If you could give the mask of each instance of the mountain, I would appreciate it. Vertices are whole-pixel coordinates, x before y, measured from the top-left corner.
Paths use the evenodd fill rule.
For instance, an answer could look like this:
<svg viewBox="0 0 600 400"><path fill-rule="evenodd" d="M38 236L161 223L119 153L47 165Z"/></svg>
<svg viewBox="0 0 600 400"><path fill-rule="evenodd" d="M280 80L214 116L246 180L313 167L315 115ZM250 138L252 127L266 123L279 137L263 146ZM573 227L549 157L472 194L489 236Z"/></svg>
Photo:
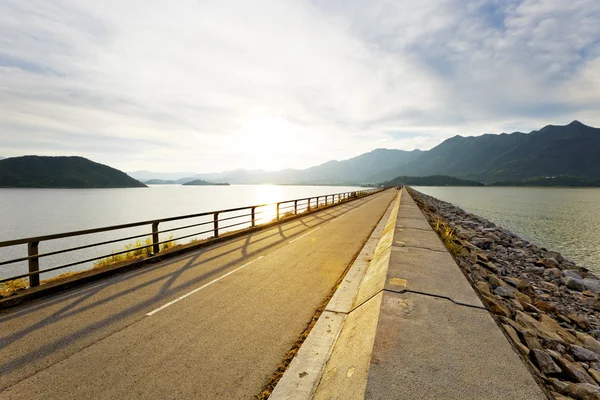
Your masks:
<svg viewBox="0 0 600 400"><path fill-rule="evenodd" d="M304 170L290 169L278 171L248 170L242 169L217 173L205 174L179 173L164 174L139 171L130 174L136 177L145 172L147 179L177 179L175 183L186 183L195 179L211 182L228 182L232 184L258 184L262 183L285 184L313 184L352 185L369 184L389 181L397 177L422 177L442 175L479 182L512 182L563 175L586 181L600 179L600 129L588 126L576 121L564 126L549 125L537 131L482 135L473 137L454 136L428 151L415 150L411 151L379 149L342 161L330 161Z"/></svg>
<svg viewBox="0 0 600 400"><path fill-rule="evenodd" d="M0 187L24 187L47 188L114 188L137 187L147 187L123 172L108 166L91 161L82 157L56 157L34 156L24 156L8 158L0 161Z"/></svg>
<svg viewBox="0 0 600 400"><path fill-rule="evenodd" d="M406 185L423 186L484 186L484 183L460 179L448 176L440 175L435 175L433 176L418 177L410 176L400 176L382 184L385 186Z"/></svg>
<svg viewBox="0 0 600 400"><path fill-rule="evenodd" d="M149 179L141 182L147 185L162 185L177 184L177 181L170 180L156 179Z"/></svg>
<svg viewBox="0 0 600 400"><path fill-rule="evenodd" d="M184 178L190 177L196 174L193 172L169 172L167 173L155 172L144 170L139 171L127 172L127 176L128 175L136 180L145 181L152 179L158 179L168 181L175 181Z"/></svg>
<svg viewBox="0 0 600 400"><path fill-rule="evenodd" d="M188 186L229 186L229 183L213 183L198 179L191 181L183 184L183 185Z"/></svg>
<svg viewBox="0 0 600 400"><path fill-rule="evenodd" d="M499 135L487 134L475 137L456 136L446 140L417 159L396 168L392 168L379 172L370 178L374 181L386 181L400 175L409 176L424 176L442 174L470 180L490 182L497 181L517 181L548 176L567 175L583 179L600 179L600 129L587 126L576 120L565 126L549 125L539 130L528 133L515 132L510 134L504 133Z"/></svg>
<svg viewBox="0 0 600 400"><path fill-rule="evenodd" d="M232 184L260 184L264 183L281 184L361 184L370 182L369 177L385 168L397 168L413 160L418 159L423 152L419 150L410 151L383 149L377 149L370 152L345 160L340 161L332 160L320 165L301 170L291 169L276 171L252 170L240 169L218 173L197 174L193 173L156 173L148 171L142 171L130 172L129 175L147 182L151 179L160 179L184 184L195 179L199 179L210 182L228 182Z"/></svg>
<svg viewBox="0 0 600 400"><path fill-rule="evenodd" d="M230 171L217 174L199 174L194 176L207 181L226 181L233 184L257 184L261 183L284 184L361 184L370 182L369 177L385 168L393 167L397 168L413 160L418 159L422 152L418 150L411 151L382 149L378 149L346 160L339 161L333 160L320 165L301 170L293 169L287 169L279 171L241 170Z"/></svg>

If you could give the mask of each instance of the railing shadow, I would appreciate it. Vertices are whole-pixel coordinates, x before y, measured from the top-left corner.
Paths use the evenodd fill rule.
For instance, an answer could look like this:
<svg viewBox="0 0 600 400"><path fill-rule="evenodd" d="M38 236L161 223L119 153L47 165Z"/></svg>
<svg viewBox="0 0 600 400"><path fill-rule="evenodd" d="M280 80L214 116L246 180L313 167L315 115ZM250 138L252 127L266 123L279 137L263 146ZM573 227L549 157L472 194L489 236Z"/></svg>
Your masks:
<svg viewBox="0 0 600 400"><path fill-rule="evenodd" d="M50 354L86 337L95 331L133 317L129 325L145 317L145 313L169 300L176 294L186 291L239 264L250 260L258 254L285 244L290 239L300 235L310 229L325 223L346 212L359 207L376 196L348 203L343 203L332 209L328 209L283 223L271 229L251 233L244 237L201 249L193 253L152 265L116 276L101 284L92 284L87 288L52 299L48 299L29 307L18 309L0 316L0 324L21 317L26 318L35 311L41 311L62 302L68 303L36 322L10 334L0 337L0 349L6 348L11 344L38 330L71 317L75 317L104 305L129 296L132 300L124 302L124 308L99 320L61 336L32 350L11 359L5 359L0 366L0 376L5 376ZM135 293L163 281L155 294L146 299L135 302ZM84 305L85 302L119 285L127 285L124 289ZM205 268L212 263L210 270L181 281L182 276L198 268ZM238 256L219 265L213 264L238 251ZM250 246L259 246L249 252ZM141 278L141 282L133 282ZM0 383L0 391L4 384ZM177 266L183 261L183 265Z"/></svg>

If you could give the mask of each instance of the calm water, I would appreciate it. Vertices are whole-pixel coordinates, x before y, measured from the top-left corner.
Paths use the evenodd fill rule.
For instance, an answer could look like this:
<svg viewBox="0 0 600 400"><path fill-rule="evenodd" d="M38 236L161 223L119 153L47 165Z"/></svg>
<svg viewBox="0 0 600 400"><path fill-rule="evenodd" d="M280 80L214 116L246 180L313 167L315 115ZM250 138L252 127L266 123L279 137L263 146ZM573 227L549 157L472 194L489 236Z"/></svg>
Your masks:
<svg viewBox="0 0 600 400"><path fill-rule="evenodd" d="M0 189L0 241L156 219L261 204L268 204L285 200L351 191L360 189L355 187L240 185L224 186L201 186L158 185L147 188L116 189ZM128 241L41 259L41 269L57 266L122 250ZM101 233L82 238L72 238L40 243L40 253L102 241L115 239L115 233ZM0 261L26 256L26 245L0 249ZM0 266L0 276L5 277L27 272L26 263L14 265ZM150 227L121 230L118 237L124 237L150 233ZM210 218L205 217L183 222L160 224L160 229L205 222ZM185 229L175 233L176 237L193 234L210 228L210 224L199 228ZM274 219L275 207L264 208L259 218L263 221ZM73 267L59 272L89 268L92 262L80 267ZM54 275L49 273L42 275L42 280ZM186 238L177 242L188 243L192 238ZM205 233L196 238L211 236ZM161 240L168 238L161 236Z"/></svg>
<svg viewBox="0 0 600 400"><path fill-rule="evenodd" d="M598 274L600 270L600 188L512 188L480 187L469 188L453 187L415 187L416 190L453 204L471 213L479 215L503 227L540 246L559 252L579 265L584 266Z"/></svg>

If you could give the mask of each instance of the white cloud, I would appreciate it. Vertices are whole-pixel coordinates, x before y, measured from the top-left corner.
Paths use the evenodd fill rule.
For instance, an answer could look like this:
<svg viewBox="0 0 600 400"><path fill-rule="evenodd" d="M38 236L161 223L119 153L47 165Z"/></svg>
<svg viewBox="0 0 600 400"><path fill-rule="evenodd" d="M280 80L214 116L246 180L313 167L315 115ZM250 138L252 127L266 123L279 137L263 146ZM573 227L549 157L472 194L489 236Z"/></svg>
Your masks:
<svg viewBox="0 0 600 400"><path fill-rule="evenodd" d="M0 3L0 155L32 154L80 154L125 170L137 169L214 171L241 167L264 168L305 167L334 158L346 158L378 147L429 148L453 134L479 134L513 128L527 130L576 118L600 126L597 65L600 54L600 4L593 0L566 2L557 0L493 1L426 0L420 1L359 1L315 2L296 0L216 1L182 1L171 3L155 1L37 1Z"/></svg>

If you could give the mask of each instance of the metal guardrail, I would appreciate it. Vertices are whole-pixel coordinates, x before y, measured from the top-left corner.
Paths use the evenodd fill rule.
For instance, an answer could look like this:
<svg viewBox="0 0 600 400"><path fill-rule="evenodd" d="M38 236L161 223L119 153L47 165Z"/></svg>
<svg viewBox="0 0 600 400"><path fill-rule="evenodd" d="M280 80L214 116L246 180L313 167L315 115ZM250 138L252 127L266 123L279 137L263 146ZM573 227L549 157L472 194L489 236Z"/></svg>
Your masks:
<svg viewBox="0 0 600 400"><path fill-rule="evenodd" d="M320 207L344 202L377 193L385 189L380 188L359 191L338 193L291 200L270 204L265 204L214 211L132 223L40 236L0 242L0 248L22 245L27 245L27 256L8 260L0 261L0 267L21 262L27 262L29 272L0 279L0 283L17 279L28 278L30 287L39 286L41 274L100 260L109 257L128 253L135 250L151 248L153 256L161 252L160 245L178 240L211 233L213 238L218 238L220 233L228 229L245 225L249 228L257 226L258 216L268 212L259 210L275 206L275 218L262 224L278 221L284 216L291 215L297 215ZM128 249L40 270L40 259L46 257L136 239L142 238L151 236L151 244ZM146 233L109 240L43 253L39 254L39 244L45 241L89 235L97 233L121 230L150 225L151 231ZM163 230L159 230L159 224L169 222L209 216L214 217L208 221ZM204 226L212 225L209 229L175 238L161 241L160 234ZM230 221L226 226L219 224L225 221ZM225 214L230 214L225 218L218 218ZM240 218L249 219L239 222Z"/></svg>

